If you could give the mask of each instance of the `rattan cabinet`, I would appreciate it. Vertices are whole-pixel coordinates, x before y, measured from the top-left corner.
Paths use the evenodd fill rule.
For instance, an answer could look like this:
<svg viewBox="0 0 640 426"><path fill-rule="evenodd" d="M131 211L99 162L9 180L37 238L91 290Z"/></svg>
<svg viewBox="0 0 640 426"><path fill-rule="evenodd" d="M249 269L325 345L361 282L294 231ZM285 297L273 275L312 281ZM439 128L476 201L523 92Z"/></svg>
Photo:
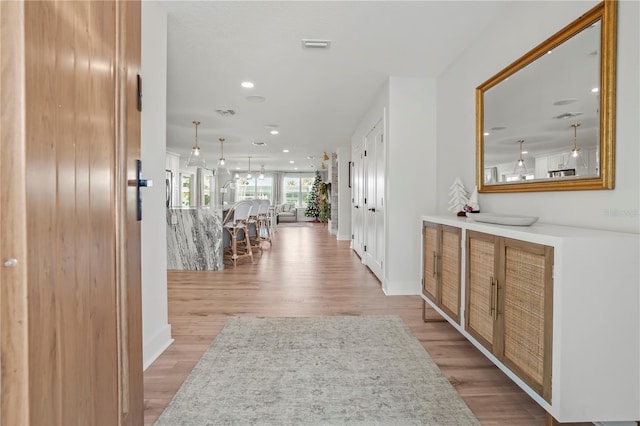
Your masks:
<svg viewBox="0 0 640 426"><path fill-rule="evenodd" d="M472 231L466 231L466 242L465 329L521 379L549 403L551 399L551 362L553 295L552 269L553 265L553 247Z"/></svg>
<svg viewBox="0 0 640 426"><path fill-rule="evenodd" d="M640 420L640 300L640 235L635 234L539 223L529 226L501 226L448 216L427 215L422 217L423 245L423 299L542 407L558 422L619 422ZM458 281L462 290L456 300L456 291L444 284ZM456 264L460 275L447 271ZM453 294L455 302L451 303L445 294ZM462 247L454 241L463 241Z"/></svg>
<svg viewBox="0 0 640 426"><path fill-rule="evenodd" d="M461 257L461 229L445 225L423 222L423 294L433 302L455 321L459 323L460 307L460 295L461 287L460 283Z"/></svg>

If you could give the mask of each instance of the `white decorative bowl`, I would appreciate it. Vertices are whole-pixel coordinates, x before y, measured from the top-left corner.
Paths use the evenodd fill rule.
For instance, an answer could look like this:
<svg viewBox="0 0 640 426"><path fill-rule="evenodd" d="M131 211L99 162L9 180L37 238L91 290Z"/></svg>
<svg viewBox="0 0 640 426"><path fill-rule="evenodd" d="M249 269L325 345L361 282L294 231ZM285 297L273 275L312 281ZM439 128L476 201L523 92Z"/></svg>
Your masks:
<svg viewBox="0 0 640 426"><path fill-rule="evenodd" d="M468 213L466 217L472 221L515 226L530 226L540 218L531 216L507 215L491 213Z"/></svg>

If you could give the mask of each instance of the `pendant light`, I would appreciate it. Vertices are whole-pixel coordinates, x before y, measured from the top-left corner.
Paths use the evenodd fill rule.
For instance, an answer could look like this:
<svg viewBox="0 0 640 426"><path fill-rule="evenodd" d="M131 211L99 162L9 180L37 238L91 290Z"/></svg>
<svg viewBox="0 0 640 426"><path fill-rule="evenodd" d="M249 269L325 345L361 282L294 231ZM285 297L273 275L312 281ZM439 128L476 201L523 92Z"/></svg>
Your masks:
<svg viewBox="0 0 640 426"><path fill-rule="evenodd" d="M228 176L231 174L228 168L226 166L225 168L226 161L224 157L223 150L223 146L225 139L226 138L219 138L221 149L221 153L217 166L215 173L216 175L223 176Z"/></svg>
<svg viewBox="0 0 640 426"><path fill-rule="evenodd" d="M187 163L187 167L206 167L205 161L201 154L199 145L198 144L198 126L201 124L200 121L195 120L192 122L195 126L195 144L192 149Z"/></svg>
<svg viewBox="0 0 640 426"><path fill-rule="evenodd" d="M569 163L568 167L575 168L576 170L576 174L578 174L578 161L580 160L584 168L587 169L588 167L585 161L583 156L582 156L580 148L577 147L577 129L580 125L580 123L576 123L571 125L574 130L573 147L571 151L568 163Z"/></svg>
<svg viewBox="0 0 640 426"><path fill-rule="evenodd" d="M516 175L520 175L521 179L524 179L524 176L527 172L527 170L525 162L523 158L523 151L522 146L524 142L524 140L518 140L519 146L519 157L514 168L513 174Z"/></svg>
<svg viewBox="0 0 640 426"><path fill-rule="evenodd" d="M192 122L195 126L195 145L192 149L192 152L194 156L199 156L200 154L200 148L198 144L198 126L201 124L200 121L194 121Z"/></svg>
<svg viewBox="0 0 640 426"><path fill-rule="evenodd" d="M326 152L324 152L323 155L323 161L328 161L329 159L330 158Z"/></svg>
<svg viewBox="0 0 640 426"><path fill-rule="evenodd" d="M261 165L260 171L260 175L259 175L258 179L264 179L265 175L264 177L265 170L264 169L264 165Z"/></svg>
<svg viewBox="0 0 640 426"><path fill-rule="evenodd" d="M248 172L246 177L247 179L251 179L252 175L251 174L251 156L249 156L248 159Z"/></svg>

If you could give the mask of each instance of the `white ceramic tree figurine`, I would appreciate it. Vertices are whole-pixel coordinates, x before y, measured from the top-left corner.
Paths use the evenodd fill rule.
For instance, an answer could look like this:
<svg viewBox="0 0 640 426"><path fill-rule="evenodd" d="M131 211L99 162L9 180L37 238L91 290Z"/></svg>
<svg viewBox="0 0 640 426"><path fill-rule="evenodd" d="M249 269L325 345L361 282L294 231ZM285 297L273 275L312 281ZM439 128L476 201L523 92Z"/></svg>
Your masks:
<svg viewBox="0 0 640 426"><path fill-rule="evenodd" d="M478 193L477 186L475 186L473 191L468 201L465 211L468 212L476 213L480 212L480 207L478 199Z"/></svg>
<svg viewBox="0 0 640 426"><path fill-rule="evenodd" d="M452 185L451 185L449 194L450 198L449 203L449 208L448 210L456 214L464 211L464 207L468 202L468 193L459 177L457 177Z"/></svg>

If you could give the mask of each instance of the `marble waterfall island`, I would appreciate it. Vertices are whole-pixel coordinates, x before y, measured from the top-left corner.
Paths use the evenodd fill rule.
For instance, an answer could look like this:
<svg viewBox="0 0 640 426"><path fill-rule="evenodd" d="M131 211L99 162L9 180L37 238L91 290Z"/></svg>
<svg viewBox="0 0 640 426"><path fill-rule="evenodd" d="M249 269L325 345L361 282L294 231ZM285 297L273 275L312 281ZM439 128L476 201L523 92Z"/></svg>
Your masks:
<svg viewBox="0 0 640 426"><path fill-rule="evenodd" d="M171 270L223 270L222 227L222 221L216 210L205 207L177 207L167 209L167 268Z"/></svg>

